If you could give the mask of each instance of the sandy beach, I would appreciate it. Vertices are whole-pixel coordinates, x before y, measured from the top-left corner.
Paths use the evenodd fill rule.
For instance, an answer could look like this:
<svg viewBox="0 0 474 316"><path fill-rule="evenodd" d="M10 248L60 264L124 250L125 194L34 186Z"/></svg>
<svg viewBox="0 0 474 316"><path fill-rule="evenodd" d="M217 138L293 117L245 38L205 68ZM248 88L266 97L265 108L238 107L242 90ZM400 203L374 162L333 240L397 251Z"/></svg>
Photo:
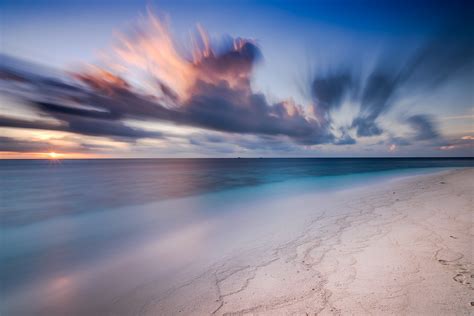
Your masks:
<svg viewBox="0 0 474 316"><path fill-rule="evenodd" d="M6 0L2 2L0 88L0 316L193 316L268 315L445 316L474 314L474 108L472 103L474 0L415 1L295 0L259 1L185 0L161 1Z"/></svg>
<svg viewBox="0 0 474 316"><path fill-rule="evenodd" d="M264 245L236 253L214 264L207 270L143 304L138 313L153 315L240 315L244 314L255 315L466 315L474 313L473 270L473 200L474 169L459 169L430 175L423 175L395 180L369 189L349 190L331 204L311 205L319 215L309 221L299 234L282 243Z"/></svg>
<svg viewBox="0 0 474 316"><path fill-rule="evenodd" d="M1 298L5 315L471 315L474 311L473 273L473 214L474 168L451 168L388 173L379 177L357 174L320 180L314 188L321 188L320 184L332 187L327 190L311 189L311 182L293 182L267 185L261 188L252 187L201 197L193 197L146 205L60 218L25 228L23 240L12 233L3 235L20 245L33 239L45 243L46 261L36 259L29 262L30 282ZM126 234L130 228L147 235L133 243L116 243L107 255L92 254L93 234L99 234L97 241L112 241ZM64 251L85 248L90 253L82 265L64 262ZM77 238L55 248L58 236L70 237L75 227L79 227ZM189 221L159 234L160 225L166 226L181 219ZM221 211L204 216L207 209ZM82 237L89 239L75 247ZM44 270L40 269L43 262L47 263ZM34 249L43 249L33 244Z"/></svg>

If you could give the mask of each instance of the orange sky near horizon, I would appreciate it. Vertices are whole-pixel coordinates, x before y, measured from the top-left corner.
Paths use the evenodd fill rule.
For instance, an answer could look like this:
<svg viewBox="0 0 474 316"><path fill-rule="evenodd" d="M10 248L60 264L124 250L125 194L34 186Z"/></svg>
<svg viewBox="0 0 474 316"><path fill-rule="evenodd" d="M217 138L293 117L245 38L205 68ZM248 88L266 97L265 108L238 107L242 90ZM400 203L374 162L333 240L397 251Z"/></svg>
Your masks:
<svg viewBox="0 0 474 316"><path fill-rule="evenodd" d="M38 159L52 160L75 159L92 159L107 158L111 158L107 155L101 154L77 153L51 152L29 152L25 153L19 152L0 152L0 159Z"/></svg>

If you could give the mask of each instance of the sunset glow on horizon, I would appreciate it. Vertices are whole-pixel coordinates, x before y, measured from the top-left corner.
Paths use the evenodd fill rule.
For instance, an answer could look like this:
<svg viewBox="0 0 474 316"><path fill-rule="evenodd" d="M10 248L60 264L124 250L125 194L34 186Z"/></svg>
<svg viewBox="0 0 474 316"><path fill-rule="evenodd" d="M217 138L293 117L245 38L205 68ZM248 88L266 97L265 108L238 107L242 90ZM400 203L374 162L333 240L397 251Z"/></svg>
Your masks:
<svg viewBox="0 0 474 316"><path fill-rule="evenodd" d="M28 153L6 152L0 152L0 159L41 159L55 161L71 159L106 159L111 157L104 155L93 154L75 153L66 153L44 152L33 153L33 152Z"/></svg>
<svg viewBox="0 0 474 316"><path fill-rule="evenodd" d="M282 2L279 12L271 4L235 4L234 12L253 12L247 15L229 14L216 1L211 17L198 7L191 10L169 3L156 7L139 6L125 1L117 17L108 16L101 5L74 3L78 12L96 12L83 21L94 27L94 32L81 31L74 23L63 23L58 14L67 8L62 6L53 10L45 4L21 7L12 2L5 6L7 19L2 23L6 36L0 71L0 133L0 158L37 158L56 159L106 157L136 158L147 157L313 157L472 156L474 147L472 95L468 86L473 74L472 38L469 33L472 23L463 7L436 4L411 7L420 15L415 19L392 7L395 3L382 3L365 10L362 4L344 3L362 16L340 15L339 5L301 2L296 12ZM36 10L64 27L59 37L54 29L29 22L27 17L36 15ZM66 41L75 47L74 53L67 53ZM437 13L436 19L424 16L428 11ZM27 57L20 47L32 52ZM34 38L44 38L42 42L30 41ZM367 24L360 24L361 16Z"/></svg>
<svg viewBox="0 0 474 316"><path fill-rule="evenodd" d="M472 215L474 179L474 0L150 0L0 0L0 174L2 246L0 266L1 296L0 315L264 315L469 314L474 304L471 293Z"/></svg>

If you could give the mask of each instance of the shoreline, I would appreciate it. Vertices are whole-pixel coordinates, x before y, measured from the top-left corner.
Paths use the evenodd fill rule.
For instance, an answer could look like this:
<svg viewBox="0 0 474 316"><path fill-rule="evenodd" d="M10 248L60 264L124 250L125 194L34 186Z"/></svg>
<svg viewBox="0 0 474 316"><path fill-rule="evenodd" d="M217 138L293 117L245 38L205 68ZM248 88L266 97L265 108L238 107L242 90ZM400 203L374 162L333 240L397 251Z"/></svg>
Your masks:
<svg viewBox="0 0 474 316"><path fill-rule="evenodd" d="M31 307L10 305L10 314L33 313L43 315L67 314L72 315L97 314L142 315L243 315L331 315L468 314L474 309L471 283L473 271L472 244L473 237L472 218L474 168L459 168L381 178L365 183L353 181L357 185L324 192L294 191L287 196L270 195L260 201L251 199L238 205L210 204L231 207L230 211L218 218L202 218L164 238L147 240L137 248L123 248L115 255L87 266L83 269L68 271L44 280L11 302L30 302ZM166 272L166 262L182 267ZM72 305L64 304L66 299L73 299ZM38 287L43 293L38 297Z"/></svg>
<svg viewBox="0 0 474 316"><path fill-rule="evenodd" d="M295 314L344 315L455 314L467 315L473 311L472 278L473 269L472 250L472 195L474 169L462 169L393 180L365 195L354 191L348 198L359 195L359 200L341 202L349 211L318 217L298 236L282 244L269 246L265 249L255 249L220 262L200 276L143 305L140 312L144 314L162 313L167 314L201 314L230 315L234 314L281 315Z"/></svg>

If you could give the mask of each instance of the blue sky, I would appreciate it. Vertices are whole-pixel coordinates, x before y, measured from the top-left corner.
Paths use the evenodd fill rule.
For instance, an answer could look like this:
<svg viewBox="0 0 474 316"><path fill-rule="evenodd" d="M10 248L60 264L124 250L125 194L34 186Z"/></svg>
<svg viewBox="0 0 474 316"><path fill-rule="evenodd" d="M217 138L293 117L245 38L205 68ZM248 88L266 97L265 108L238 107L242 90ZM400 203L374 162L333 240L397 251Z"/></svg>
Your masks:
<svg viewBox="0 0 474 316"><path fill-rule="evenodd" d="M266 156L472 156L473 150L472 49L472 5L464 1L232 1L2 1L2 36L3 72L10 73L22 68L19 64L33 63L37 75L47 77L51 68L57 81L69 80L67 74L85 72L84 64L104 68L104 54L110 57L117 43L117 34L126 34L128 42L136 42L136 36L151 39L153 30L132 31L149 20L147 8L166 25L180 54L185 60L191 34L196 38L196 23L207 29L213 50L219 55L191 66L196 77L185 89L192 91L172 106L193 109L186 117L165 117L147 112L145 116L126 110L112 122L103 121L114 129L133 130L133 134L84 130L77 128L102 121L76 121L71 112L59 114L39 103L45 100L44 90L33 97L6 80L1 84L2 118L0 125L3 136L0 147L4 157L36 157L51 151L63 153L65 157L129 157ZM246 51L218 51L228 41L242 39L255 48L262 57L249 60ZM244 76L249 83L230 84L225 93L238 101L219 106L222 83L231 83L230 75ZM137 79L137 71L127 71L124 78L137 93L145 85ZM42 125L18 124L18 118L34 121L48 119L62 126L51 129ZM148 75L179 92L181 88L173 86L173 78L160 78L161 71ZM282 114L279 108L287 108L290 103L302 110L295 117L294 110ZM56 99L71 99L70 95L55 90ZM209 62L225 67L206 69ZM119 68L135 67L125 61ZM123 102L108 96L107 102ZM240 55L229 62L228 54ZM146 53L137 49L133 52L138 56ZM39 91L34 81L29 88ZM261 117L245 120L244 115ZM198 84L202 81L210 85L204 88ZM265 100L257 104L255 98L261 97ZM251 110L241 110L242 103ZM91 87L85 87L89 98ZM378 88L377 82L388 83ZM235 65L244 67L236 72ZM265 105L264 112L256 109ZM156 62L156 68L164 62Z"/></svg>

